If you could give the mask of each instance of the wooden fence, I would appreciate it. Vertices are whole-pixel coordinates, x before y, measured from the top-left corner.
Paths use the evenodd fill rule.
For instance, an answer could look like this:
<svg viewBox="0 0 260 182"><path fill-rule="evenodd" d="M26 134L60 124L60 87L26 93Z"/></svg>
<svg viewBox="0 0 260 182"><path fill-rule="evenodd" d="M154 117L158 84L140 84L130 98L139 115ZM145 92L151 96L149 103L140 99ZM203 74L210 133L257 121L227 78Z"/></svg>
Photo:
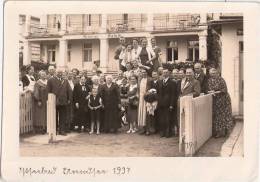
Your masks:
<svg viewBox="0 0 260 182"><path fill-rule="evenodd" d="M20 93L20 128L20 134L23 134L28 133L33 131L33 106L32 93L29 91L24 92L26 93Z"/></svg>
<svg viewBox="0 0 260 182"><path fill-rule="evenodd" d="M180 129L179 148L180 152L184 152L185 156L190 156L194 155L199 148L212 136L212 95L204 95L196 98L194 98L191 96L185 96L180 99Z"/></svg>

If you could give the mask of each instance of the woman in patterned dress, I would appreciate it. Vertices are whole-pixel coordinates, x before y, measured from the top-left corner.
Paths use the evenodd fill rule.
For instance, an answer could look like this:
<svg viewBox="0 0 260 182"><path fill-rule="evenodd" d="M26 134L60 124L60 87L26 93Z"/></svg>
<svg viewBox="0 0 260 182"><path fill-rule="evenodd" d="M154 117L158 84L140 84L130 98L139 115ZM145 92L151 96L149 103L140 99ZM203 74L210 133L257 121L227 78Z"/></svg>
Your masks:
<svg viewBox="0 0 260 182"><path fill-rule="evenodd" d="M219 137L223 137L229 134L233 126L232 114L231 101L227 88L225 80L220 76L215 68L211 68L209 72L210 76L209 80L208 81L208 93L214 93L213 102L213 136L217 138Z"/></svg>

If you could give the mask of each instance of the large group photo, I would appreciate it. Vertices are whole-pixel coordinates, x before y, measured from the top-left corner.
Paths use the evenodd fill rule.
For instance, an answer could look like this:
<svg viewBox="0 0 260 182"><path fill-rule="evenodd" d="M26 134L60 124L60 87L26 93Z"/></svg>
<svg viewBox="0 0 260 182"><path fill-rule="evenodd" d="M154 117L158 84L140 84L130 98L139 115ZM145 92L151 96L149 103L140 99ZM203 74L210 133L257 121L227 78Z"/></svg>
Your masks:
<svg viewBox="0 0 260 182"><path fill-rule="evenodd" d="M243 14L237 13L166 14L71 14L19 15L20 33L19 72L20 116L20 152L22 156L152 156L156 157L165 156L171 157L178 156L243 156Z"/></svg>

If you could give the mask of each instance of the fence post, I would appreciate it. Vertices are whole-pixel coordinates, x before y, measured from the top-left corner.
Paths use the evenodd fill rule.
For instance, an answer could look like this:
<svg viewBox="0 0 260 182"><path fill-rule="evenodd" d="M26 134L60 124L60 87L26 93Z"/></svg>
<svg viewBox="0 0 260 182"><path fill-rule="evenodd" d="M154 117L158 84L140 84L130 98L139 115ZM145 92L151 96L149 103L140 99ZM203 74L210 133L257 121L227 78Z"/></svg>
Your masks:
<svg viewBox="0 0 260 182"><path fill-rule="evenodd" d="M50 93L49 95L48 93L47 110L47 125L48 139L49 143L52 143L56 141L56 96L54 94Z"/></svg>

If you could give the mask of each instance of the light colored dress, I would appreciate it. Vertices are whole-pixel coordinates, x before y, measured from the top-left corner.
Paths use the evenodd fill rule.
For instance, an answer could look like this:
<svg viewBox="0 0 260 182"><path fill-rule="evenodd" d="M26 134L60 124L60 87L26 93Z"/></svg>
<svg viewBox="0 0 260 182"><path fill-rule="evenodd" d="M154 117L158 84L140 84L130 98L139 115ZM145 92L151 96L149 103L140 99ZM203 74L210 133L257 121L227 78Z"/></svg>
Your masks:
<svg viewBox="0 0 260 182"><path fill-rule="evenodd" d="M140 126L141 127L146 125L146 103L144 99L144 96L146 92L147 82L147 78L143 78L140 83L139 97L139 101L138 116L138 126Z"/></svg>

